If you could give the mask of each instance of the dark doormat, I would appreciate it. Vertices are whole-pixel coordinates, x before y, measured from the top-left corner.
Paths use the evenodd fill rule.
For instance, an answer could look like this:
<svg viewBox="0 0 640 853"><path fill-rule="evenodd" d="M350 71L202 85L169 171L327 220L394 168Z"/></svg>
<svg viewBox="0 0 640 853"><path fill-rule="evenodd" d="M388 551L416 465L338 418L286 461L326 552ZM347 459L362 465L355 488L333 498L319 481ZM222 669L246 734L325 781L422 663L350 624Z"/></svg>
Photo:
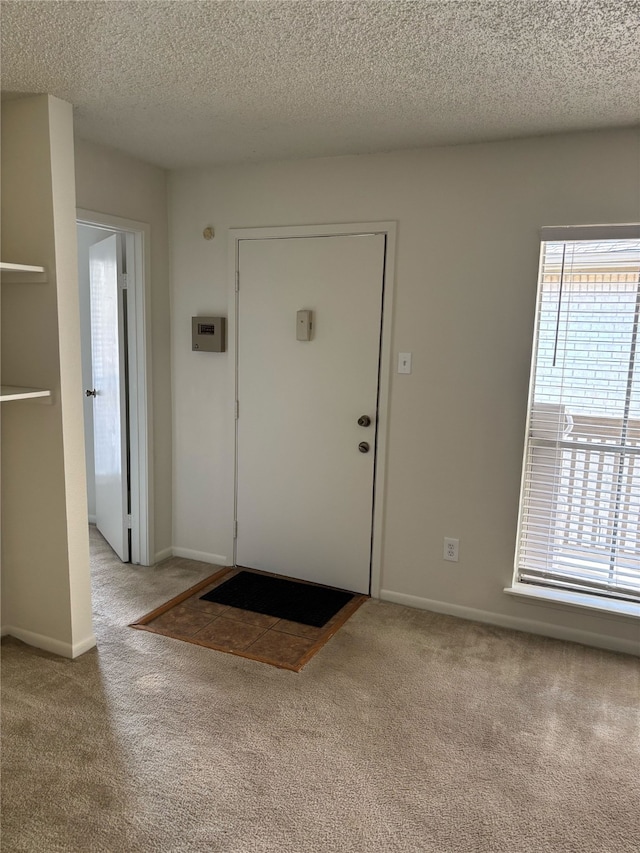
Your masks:
<svg viewBox="0 0 640 853"><path fill-rule="evenodd" d="M322 627L355 596L352 593L272 576L245 571L240 572L202 596L200 599L316 627Z"/></svg>

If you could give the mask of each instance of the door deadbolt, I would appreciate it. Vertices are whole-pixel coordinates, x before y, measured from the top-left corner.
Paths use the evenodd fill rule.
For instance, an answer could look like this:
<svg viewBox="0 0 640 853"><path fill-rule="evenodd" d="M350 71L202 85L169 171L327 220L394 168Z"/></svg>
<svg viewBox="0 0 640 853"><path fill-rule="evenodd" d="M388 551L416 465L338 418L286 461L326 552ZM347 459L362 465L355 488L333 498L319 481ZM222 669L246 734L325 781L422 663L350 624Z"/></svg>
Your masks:
<svg viewBox="0 0 640 853"><path fill-rule="evenodd" d="M87 397L96 397L98 392L94 389L86 389L85 393Z"/></svg>
<svg viewBox="0 0 640 853"><path fill-rule="evenodd" d="M368 415L364 415L359 418L357 422L359 426L364 427L368 427L371 423L371 419Z"/></svg>
<svg viewBox="0 0 640 853"><path fill-rule="evenodd" d="M358 448L361 453L365 453L369 452L370 446L368 442L360 442L358 446Z"/></svg>

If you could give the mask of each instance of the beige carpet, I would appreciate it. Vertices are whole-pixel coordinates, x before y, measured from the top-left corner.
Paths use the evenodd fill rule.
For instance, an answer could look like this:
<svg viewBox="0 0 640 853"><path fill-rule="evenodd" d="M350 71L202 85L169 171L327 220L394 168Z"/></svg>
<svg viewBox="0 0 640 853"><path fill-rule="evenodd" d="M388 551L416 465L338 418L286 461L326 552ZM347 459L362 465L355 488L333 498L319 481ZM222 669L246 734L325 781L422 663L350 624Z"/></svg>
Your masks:
<svg viewBox="0 0 640 853"><path fill-rule="evenodd" d="M639 733L640 663L633 658L372 601L365 603L299 675L127 627L127 623L211 573L211 566L175 559L157 570L119 565L94 531L93 576L98 647L72 663L7 639L3 644L3 853L94 853L192 853L388 853L548 853L637 853L640 828Z"/></svg>

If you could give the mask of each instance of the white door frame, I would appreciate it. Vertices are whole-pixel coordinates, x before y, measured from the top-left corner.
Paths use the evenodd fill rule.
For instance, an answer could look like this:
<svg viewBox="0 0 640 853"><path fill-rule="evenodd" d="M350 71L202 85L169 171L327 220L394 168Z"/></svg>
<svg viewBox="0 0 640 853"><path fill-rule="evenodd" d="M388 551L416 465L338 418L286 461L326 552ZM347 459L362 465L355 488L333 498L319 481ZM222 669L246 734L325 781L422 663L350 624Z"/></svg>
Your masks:
<svg viewBox="0 0 640 853"><path fill-rule="evenodd" d="M229 229L229 317L228 326L230 370L232 374L234 393L229 417L233 420L233 432L235 436L234 459L234 496L233 519L236 520L237 494L237 461L238 447L236 418L238 394L238 301L239 253L240 242L244 240L256 240L380 234L385 235L385 254L383 282L382 324L378 392L378 419L374 479L374 501L372 526L371 581L371 596L378 598L381 590L383 528L390 385L392 353L391 347L396 235L397 223L392 221L339 224ZM233 542L233 563L236 563L236 538Z"/></svg>
<svg viewBox="0 0 640 853"><path fill-rule="evenodd" d="M128 304L129 413L130 417L129 447L130 451L131 525L131 546L130 561L135 564L153 565L153 515L152 418L148 415L151 411L151 343L147 328L150 315L150 293L147 284L147 272L150 268L150 228L148 224L85 209L76 209L77 225L87 225L125 234L129 299Z"/></svg>

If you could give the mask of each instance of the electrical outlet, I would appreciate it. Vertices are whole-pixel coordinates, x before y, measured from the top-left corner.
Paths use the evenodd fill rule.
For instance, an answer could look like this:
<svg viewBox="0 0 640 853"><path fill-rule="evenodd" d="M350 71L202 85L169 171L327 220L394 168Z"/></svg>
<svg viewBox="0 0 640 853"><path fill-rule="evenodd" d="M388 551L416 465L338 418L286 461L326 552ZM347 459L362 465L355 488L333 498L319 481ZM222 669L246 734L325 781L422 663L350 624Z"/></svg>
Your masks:
<svg viewBox="0 0 640 853"><path fill-rule="evenodd" d="M444 537L444 559L448 561L458 562L459 539Z"/></svg>

